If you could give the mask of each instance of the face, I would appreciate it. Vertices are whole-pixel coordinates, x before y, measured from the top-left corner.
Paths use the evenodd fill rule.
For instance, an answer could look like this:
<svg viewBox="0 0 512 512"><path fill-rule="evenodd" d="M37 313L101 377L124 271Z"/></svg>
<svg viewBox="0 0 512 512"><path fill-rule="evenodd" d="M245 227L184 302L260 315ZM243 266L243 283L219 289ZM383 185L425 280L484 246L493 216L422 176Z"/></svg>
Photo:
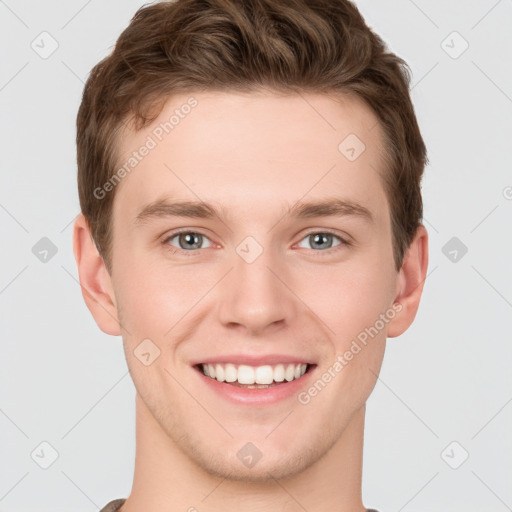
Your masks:
<svg viewBox="0 0 512 512"><path fill-rule="evenodd" d="M126 132L120 144L120 166L137 152L137 162L117 186L113 209L112 282L128 365L139 396L159 427L196 465L217 476L257 481L265 479L269 472L276 478L291 476L314 464L338 442L351 419L361 409L374 386L383 356L388 322L396 313L397 274L394 267L389 207L383 187L383 156L382 133L374 113L356 98L313 95L244 94L205 92L172 97L152 125L139 132Z"/></svg>

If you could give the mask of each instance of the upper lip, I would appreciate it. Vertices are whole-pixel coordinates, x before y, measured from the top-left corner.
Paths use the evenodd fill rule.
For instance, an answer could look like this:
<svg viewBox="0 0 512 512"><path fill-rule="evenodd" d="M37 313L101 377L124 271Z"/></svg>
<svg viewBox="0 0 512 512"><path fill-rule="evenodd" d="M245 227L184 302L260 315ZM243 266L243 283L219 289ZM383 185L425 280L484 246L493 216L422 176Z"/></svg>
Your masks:
<svg viewBox="0 0 512 512"><path fill-rule="evenodd" d="M262 356L255 356L239 354L232 354L228 355L211 357L206 357L200 360L195 361L191 363L194 366L201 364L215 364L230 363L236 365L260 366L267 365L276 365L280 363L285 364L313 364L305 358L301 356L294 356L282 354L274 354Z"/></svg>

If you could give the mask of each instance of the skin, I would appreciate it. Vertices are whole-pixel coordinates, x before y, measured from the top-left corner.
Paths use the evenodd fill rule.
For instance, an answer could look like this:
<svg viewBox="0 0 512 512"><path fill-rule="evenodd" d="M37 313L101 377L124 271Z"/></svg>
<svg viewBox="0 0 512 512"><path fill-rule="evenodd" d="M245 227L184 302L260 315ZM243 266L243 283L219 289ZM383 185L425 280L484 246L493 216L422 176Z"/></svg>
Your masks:
<svg viewBox="0 0 512 512"><path fill-rule="evenodd" d="M381 128L374 114L359 98L316 94L288 95L266 92L246 94L210 91L193 94L198 104L116 187L113 211L112 273L108 273L93 243L85 219L81 215L74 225L74 249L85 301L101 330L111 335L122 335L127 363L136 388L136 458L133 488L121 512L198 510L202 511L362 511L361 478L365 403L375 385L384 354L386 338L401 335L413 321L418 307L428 264L427 231L420 225L398 273L394 267L389 207L383 186L383 149ZM344 354L360 334L395 304L402 308L308 404L300 404L295 395L274 405L256 406L231 404L203 384L190 364L199 358L230 354L289 354L315 363L318 377L332 367L337 355ZM223 209L221 218L150 217L139 223L135 218L146 205L166 197L171 201L205 201ZM298 219L287 214L287 208L298 203L335 197L360 204L372 213L373 223L356 214ZM139 132L127 131L120 141L120 161L143 144L149 134L192 94L170 97L157 120ZM357 159L351 162L337 149L341 141L353 132L367 147ZM134 354L134 349L147 337L161 350L158 358L147 367ZM249 264L235 250L248 235L257 240L264 252ZM236 454L249 440L262 452L262 457L253 468L244 467ZM205 236L199 249L188 249L180 237L168 238L180 227ZM319 248L309 235L326 232L335 235Z"/></svg>

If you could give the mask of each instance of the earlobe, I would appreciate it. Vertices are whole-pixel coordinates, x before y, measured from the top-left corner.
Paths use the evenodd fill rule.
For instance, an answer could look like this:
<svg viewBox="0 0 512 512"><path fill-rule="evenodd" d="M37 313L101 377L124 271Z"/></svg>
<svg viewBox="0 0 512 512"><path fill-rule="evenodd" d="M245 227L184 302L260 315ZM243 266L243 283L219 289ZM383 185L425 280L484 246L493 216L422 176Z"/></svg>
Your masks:
<svg viewBox="0 0 512 512"><path fill-rule="evenodd" d="M118 336L121 332L111 279L104 262L95 245L86 218L80 213L74 224L73 239L73 250L78 269L79 279L85 302L100 329L107 334Z"/></svg>
<svg viewBox="0 0 512 512"><path fill-rule="evenodd" d="M428 234L426 228L420 224L411 243L404 256L403 262L397 278L395 301L402 307L399 313L388 325L387 337L395 337L400 335L407 330L412 323L416 315L419 305L428 266Z"/></svg>

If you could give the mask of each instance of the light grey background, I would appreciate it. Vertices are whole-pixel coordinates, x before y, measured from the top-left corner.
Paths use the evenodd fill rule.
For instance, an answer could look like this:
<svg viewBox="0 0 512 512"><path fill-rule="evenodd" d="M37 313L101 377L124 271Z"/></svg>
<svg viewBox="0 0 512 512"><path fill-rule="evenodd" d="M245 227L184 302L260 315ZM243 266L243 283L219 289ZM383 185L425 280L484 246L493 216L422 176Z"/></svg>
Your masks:
<svg viewBox="0 0 512 512"><path fill-rule="evenodd" d="M510 152L512 140L512 1L366 0L357 3L367 21L410 66L413 72L413 99L431 160L424 179L425 222L430 234L430 266L422 302L414 325L401 337L389 340L380 378L368 403L363 476L363 502L384 512L445 511L512 511L512 388L511 355L512 282L511 269L512 170ZM0 64L1 152L0 218L3 244L0 253L1 356L0 361L0 511L96 511L112 499L129 495L134 463L134 387L128 375L120 338L108 337L98 329L82 300L72 250L72 223L79 210L76 187L75 118L85 80L92 66L110 51L116 39L142 2L134 0L48 2L0 0ZM42 263L31 250L45 236L57 247L57 254ZM39 466L52 462L52 449L40 443L49 442L59 456L47 470ZM59 46L47 59L39 55L52 49L52 38ZM468 248L463 256L461 242Z"/></svg>

